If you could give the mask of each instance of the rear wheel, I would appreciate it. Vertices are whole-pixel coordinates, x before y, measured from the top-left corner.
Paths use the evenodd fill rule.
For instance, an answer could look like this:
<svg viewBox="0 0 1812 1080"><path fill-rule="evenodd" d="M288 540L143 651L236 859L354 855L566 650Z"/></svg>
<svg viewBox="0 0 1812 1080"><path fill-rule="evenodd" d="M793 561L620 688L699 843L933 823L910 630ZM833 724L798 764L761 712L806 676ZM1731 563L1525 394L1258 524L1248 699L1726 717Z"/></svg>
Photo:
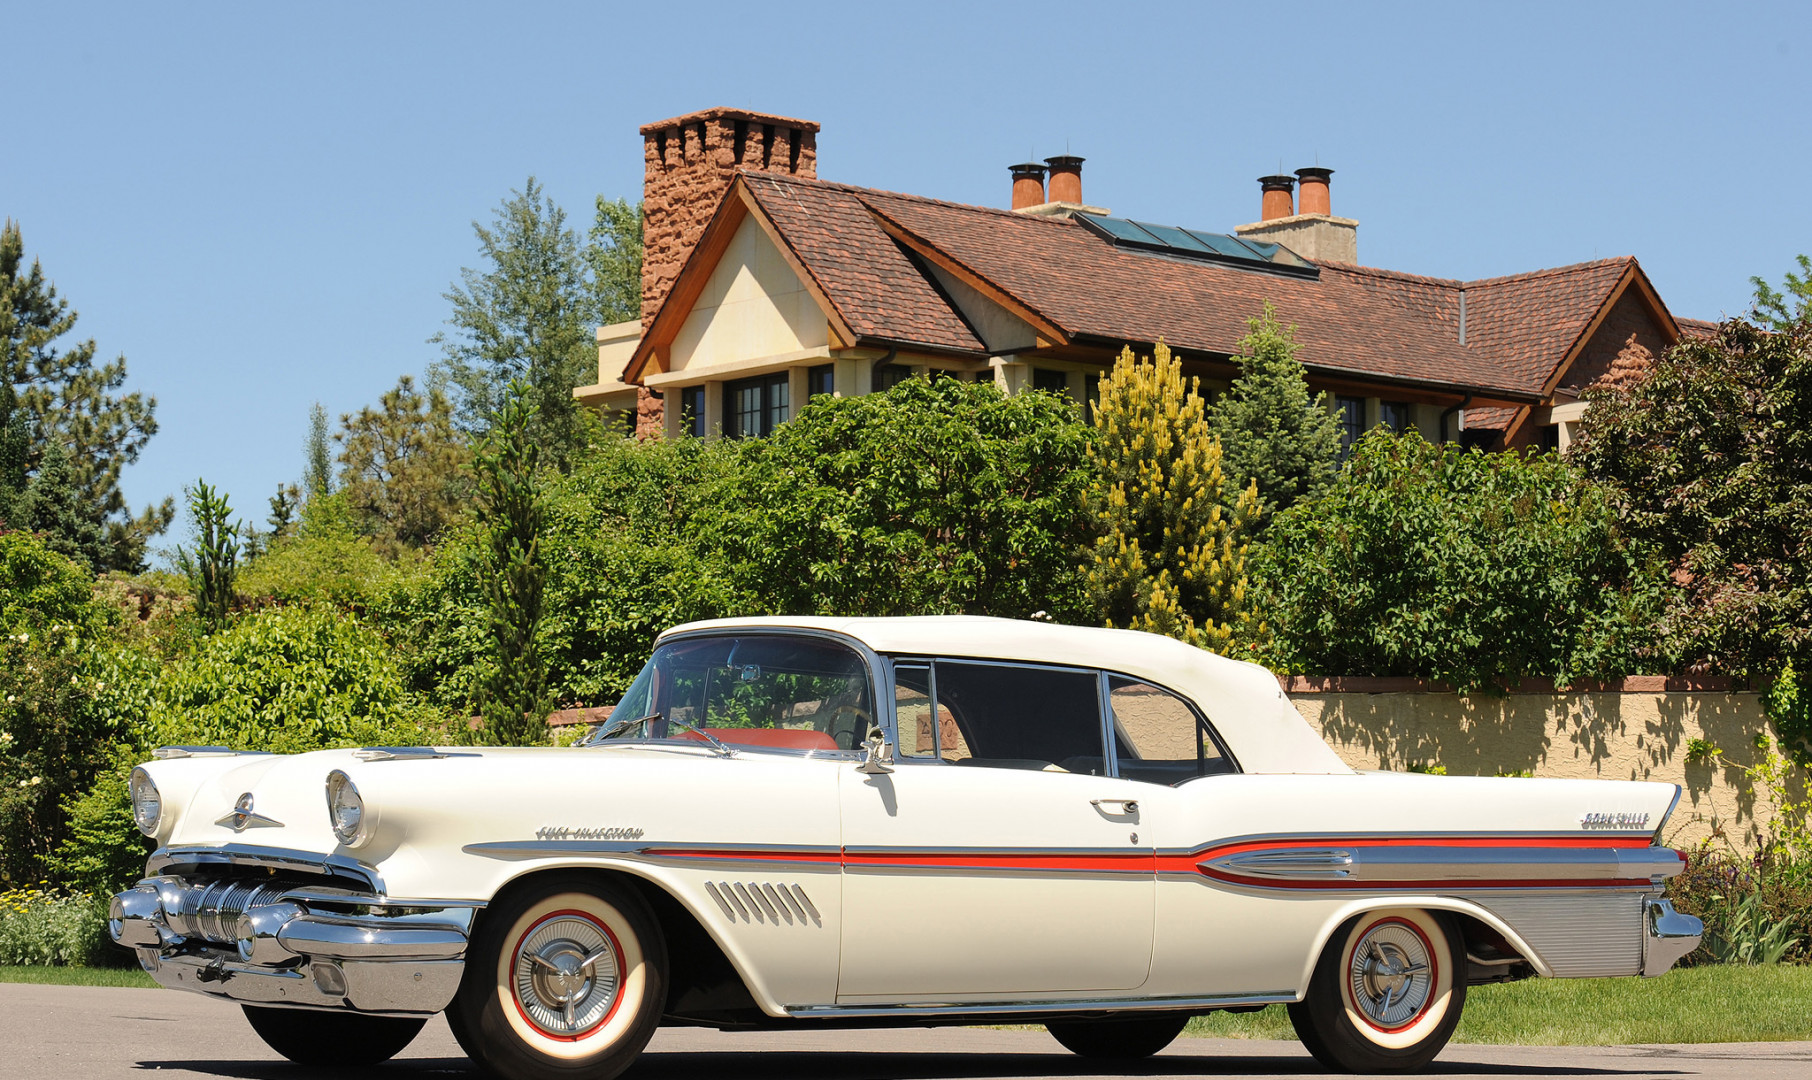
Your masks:
<svg viewBox="0 0 1812 1080"><path fill-rule="evenodd" d="M1046 1024L1047 1030L1064 1047L1084 1057L1108 1059L1134 1059L1148 1057L1165 1048L1181 1033L1190 1018L1186 1015L1159 1014L1151 1016L1135 1016L1096 1020L1053 1021Z"/></svg>
<svg viewBox="0 0 1812 1080"><path fill-rule="evenodd" d="M575 875L541 880L490 907L473 939L461 988L448 1012L449 1023L465 1051L492 1072L516 1080L607 1080L628 1068L652 1036L665 1001L667 956L657 921L634 891L595 878Z"/></svg>
<svg viewBox="0 0 1812 1080"><path fill-rule="evenodd" d="M421 1030L426 1020L363 1015L356 1013L266 1007L246 1005L242 1009L257 1035L272 1049L291 1061L310 1066L366 1066L386 1061L405 1048Z"/></svg>
<svg viewBox="0 0 1812 1080"><path fill-rule="evenodd" d="M1464 956L1463 940L1447 918L1417 908L1372 911L1348 921L1336 931L1318 962L1304 1000L1289 1006L1290 1019L1302 1043L1323 1065L1336 1070L1371 1073L1411 1071L1425 1066L1444 1048L1460 1018L1467 986L1456 959Z"/></svg>

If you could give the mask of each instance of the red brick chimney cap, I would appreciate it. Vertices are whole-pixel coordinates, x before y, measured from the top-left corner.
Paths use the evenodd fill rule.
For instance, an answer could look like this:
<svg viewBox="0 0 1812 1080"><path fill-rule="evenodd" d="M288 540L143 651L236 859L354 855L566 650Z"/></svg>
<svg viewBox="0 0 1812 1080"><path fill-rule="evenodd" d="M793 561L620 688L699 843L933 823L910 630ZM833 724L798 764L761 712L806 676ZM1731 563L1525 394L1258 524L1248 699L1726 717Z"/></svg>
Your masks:
<svg viewBox="0 0 1812 1080"><path fill-rule="evenodd" d="M1011 173L1016 177L1042 177L1046 171L1047 165L1034 162L1027 162L1009 166Z"/></svg>
<svg viewBox="0 0 1812 1080"><path fill-rule="evenodd" d="M1053 169L1061 169L1067 167L1078 167L1085 161L1084 157L1069 155L1060 155L1043 159Z"/></svg>
<svg viewBox="0 0 1812 1080"><path fill-rule="evenodd" d="M665 120L643 125L639 129L639 133L645 136L691 123L716 119L740 120L783 127L798 128L816 132L820 130L820 124L812 121L728 107L716 107L697 111Z"/></svg>
<svg viewBox="0 0 1812 1080"><path fill-rule="evenodd" d="M1258 178L1264 190L1286 190L1293 191L1297 180L1296 176L1282 175L1272 175Z"/></svg>
<svg viewBox="0 0 1812 1080"><path fill-rule="evenodd" d="M1313 180L1318 180L1325 183L1331 176L1334 170L1321 167L1308 167L1295 170L1296 175L1306 182Z"/></svg>

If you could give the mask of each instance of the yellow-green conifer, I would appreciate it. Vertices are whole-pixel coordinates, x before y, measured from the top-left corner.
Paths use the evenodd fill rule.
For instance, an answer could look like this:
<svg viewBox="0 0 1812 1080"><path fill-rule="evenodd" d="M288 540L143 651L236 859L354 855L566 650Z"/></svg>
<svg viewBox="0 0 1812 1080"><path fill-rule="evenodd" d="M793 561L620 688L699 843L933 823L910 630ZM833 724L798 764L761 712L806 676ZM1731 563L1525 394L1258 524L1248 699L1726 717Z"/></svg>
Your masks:
<svg viewBox="0 0 1812 1080"><path fill-rule="evenodd" d="M1180 363L1160 341L1152 358L1139 358L1127 347L1102 383L1095 421L1098 437L1090 453L1100 478L1089 499L1098 536L1090 553L1089 589L1108 625L1163 634L1223 654L1263 630L1252 625L1246 565L1249 531L1260 510L1256 482L1247 486L1228 507L1223 501L1222 449L1211 431L1207 406L1196 379L1184 380Z"/></svg>

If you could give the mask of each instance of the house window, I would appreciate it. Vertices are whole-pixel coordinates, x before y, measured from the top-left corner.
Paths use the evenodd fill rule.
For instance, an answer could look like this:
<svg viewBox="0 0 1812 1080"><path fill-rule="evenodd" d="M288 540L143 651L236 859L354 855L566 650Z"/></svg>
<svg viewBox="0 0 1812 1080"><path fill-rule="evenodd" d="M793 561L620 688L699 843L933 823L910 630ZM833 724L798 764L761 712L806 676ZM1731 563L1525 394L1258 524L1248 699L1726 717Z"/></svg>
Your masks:
<svg viewBox="0 0 1812 1080"><path fill-rule="evenodd" d="M1380 401L1379 423L1395 433L1402 434L1410 429L1410 406L1407 402L1393 401Z"/></svg>
<svg viewBox="0 0 1812 1080"><path fill-rule="evenodd" d="M1067 375L1064 371L1039 368L1033 368L1033 389L1062 395L1067 393Z"/></svg>
<svg viewBox="0 0 1812 1080"><path fill-rule="evenodd" d="M681 413L680 429L683 434L703 438L706 434L706 392L703 386L681 388L679 392L679 401Z"/></svg>
<svg viewBox="0 0 1812 1080"><path fill-rule="evenodd" d="M889 363L877 367L873 374L873 388L875 392L882 392L888 390L911 377L911 369L903 365Z"/></svg>
<svg viewBox="0 0 1812 1080"><path fill-rule="evenodd" d="M789 397L789 376L785 371L772 375L729 382L724 385L725 401L725 434L731 437L759 437L771 434L775 427L787 420L790 414Z"/></svg>
<svg viewBox="0 0 1812 1080"><path fill-rule="evenodd" d="M835 389L835 364L827 364L810 367L807 372L808 397L833 394Z"/></svg>
<svg viewBox="0 0 1812 1080"><path fill-rule="evenodd" d="M1364 432L1363 424L1365 400L1357 397L1340 396L1335 399L1343 455L1348 453Z"/></svg>
<svg viewBox="0 0 1812 1080"><path fill-rule="evenodd" d="M1537 429L1538 445L1543 451L1552 452L1558 452L1560 448L1560 428L1558 424L1542 425Z"/></svg>

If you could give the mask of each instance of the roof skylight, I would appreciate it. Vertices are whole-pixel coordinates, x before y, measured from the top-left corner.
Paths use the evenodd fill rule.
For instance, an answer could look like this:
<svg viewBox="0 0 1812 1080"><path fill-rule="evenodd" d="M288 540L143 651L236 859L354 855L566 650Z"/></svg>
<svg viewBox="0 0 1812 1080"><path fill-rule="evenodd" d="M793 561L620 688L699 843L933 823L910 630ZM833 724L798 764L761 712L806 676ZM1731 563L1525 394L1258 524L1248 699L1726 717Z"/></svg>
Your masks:
<svg viewBox="0 0 1812 1080"><path fill-rule="evenodd" d="M1306 277L1318 277L1318 268L1279 244L1243 239L1229 235L1083 213L1073 218L1117 246L1147 252L1236 266L1244 269Z"/></svg>

